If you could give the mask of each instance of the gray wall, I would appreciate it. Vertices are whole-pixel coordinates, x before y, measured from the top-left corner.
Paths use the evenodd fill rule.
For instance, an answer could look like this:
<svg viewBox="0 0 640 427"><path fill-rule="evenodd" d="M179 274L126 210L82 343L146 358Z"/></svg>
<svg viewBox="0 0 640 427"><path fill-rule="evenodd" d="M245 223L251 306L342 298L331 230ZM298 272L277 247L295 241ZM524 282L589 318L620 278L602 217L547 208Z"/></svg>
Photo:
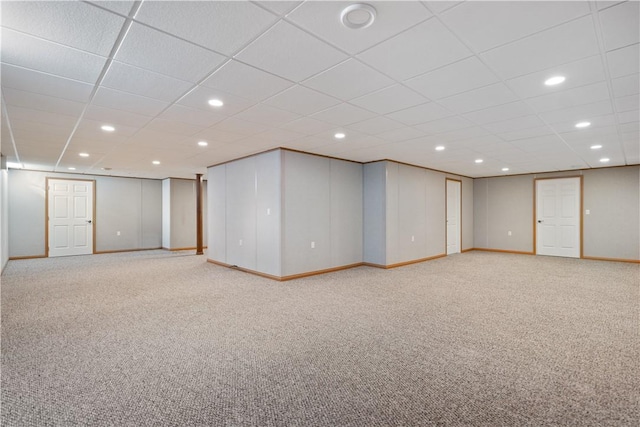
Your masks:
<svg viewBox="0 0 640 427"><path fill-rule="evenodd" d="M162 210L163 236L163 247L167 249L188 249L195 248L197 244L196 237L196 180L173 178L163 179L162 194L163 205ZM207 196L206 181L202 181L202 186L203 208L203 245L206 246L207 242L206 217L207 219Z"/></svg>
<svg viewBox="0 0 640 427"><path fill-rule="evenodd" d="M595 169L582 171L477 179L474 183L474 225L475 247L480 248L515 251L533 252L533 232L534 182L535 178L543 178L583 175L584 197L583 202L585 211L589 210L591 214L583 216L583 248L585 257L592 257L636 260L640 259L640 166L630 166L628 167ZM512 236L508 237L508 231L512 231Z"/></svg>
<svg viewBox="0 0 640 427"><path fill-rule="evenodd" d="M338 267L362 262L363 255L362 228L363 184L362 165L357 163L288 151L283 151L283 199L284 203L283 222L283 244L282 275L286 276Z"/></svg>
<svg viewBox="0 0 640 427"><path fill-rule="evenodd" d="M473 248L473 180L430 170L389 161L364 164L365 188L364 205L365 233L364 237L365 247L365 262L382 265L390 265L432 257L446 253L445 192L447 177L462 180L462 224L463 240L462 249Z"/></svg>
<svg viewBox="0 0 640 427"><path fill-rule="evenodd" d="M280 248L281 234L281 155L280 151L273 151L208 168L208 243L208 259L276 276L281 276L281 252Z"/></svg>
<svg viewBox="0 0 640 427"><path fill-rule="evenodd" d="M96 251L103 251L147 249L160 247L162 242L161 202L161 181L154 180L57 173L17 170L11 169L9 173L8 215L11 226L9 230L9 257L45 256L45 188L46 178L69 178L95 180L96 184ZM117 230L122 233L117 237Z"/></svg>
<svg viewBox="0 0 640 427"><path fill-rule="evenodd" d="M8 240L8 172L4 164L4 156L0 170L0 272L3 271L9 257Z"/></svg>

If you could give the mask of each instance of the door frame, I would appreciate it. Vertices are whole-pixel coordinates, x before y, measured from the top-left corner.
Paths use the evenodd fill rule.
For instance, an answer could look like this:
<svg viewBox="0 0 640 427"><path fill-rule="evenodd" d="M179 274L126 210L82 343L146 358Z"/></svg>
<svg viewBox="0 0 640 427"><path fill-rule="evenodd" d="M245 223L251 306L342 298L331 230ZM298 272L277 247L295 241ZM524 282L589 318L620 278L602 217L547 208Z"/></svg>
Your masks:
<svg viewBox="0 0 640 427"><path fill-rule="evenodd" d="M46 177L45 180L45 257L49 258L49 181L54 180L75 181L88 182L92 183L92 223L92 254L96 254L96 179L65 178L51 177Z"/></svg>
<svg viewBox="0 0 640 427"><path fill-rule="evenodd" d="M533 248L532 253L537 256L537 182L541 180L573 179L579 178L579 192L580 196L579 213L580 226L579 227L579 259L584 259L583 248L584 208L584 175L572 175L568 176L550 177L538 178L534 178L533 183Z"/></svg>
<svg viewBox="0 0 640 427"><path fill-rule="evenodd" d="M462 202L463 199L462 194L463 188L461 179L447 178L445 180L445 216L444 220L445 230L445 244L444 251L445 255L448 255L447 251L448 243L448 228L447 224L448 210L448 181L458 182L460 190L459 193L459 216L458 220L459 224L459 247L460 251L458 253L463 253L462 242L462 213L463 209Z"/></svg>

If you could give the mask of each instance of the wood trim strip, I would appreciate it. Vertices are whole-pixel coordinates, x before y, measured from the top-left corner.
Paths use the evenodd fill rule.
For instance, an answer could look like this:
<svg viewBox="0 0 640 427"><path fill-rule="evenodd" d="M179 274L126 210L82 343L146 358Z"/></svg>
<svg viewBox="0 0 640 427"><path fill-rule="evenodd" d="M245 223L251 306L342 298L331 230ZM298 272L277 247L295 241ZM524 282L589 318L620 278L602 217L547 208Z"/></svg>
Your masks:
<svg viewBox="0 0 640 427"><path fill-rule="evenodd" d="M252 270L228 264L208 258L207 262L223 267L226 267L231 269L240 271L251 274L270 279L278 281L283 281L282 277L267 274Z"/></svg>
<svg viewBox="0 0 640 427"><path fill-rule="evenodd" d="M363 266L367 266L376 268L387 269L395 268L413 264L424 262L440 258L446 257L447 255L446 253L428 257L414 260L393 264L386 265L370 263L365 263L367 262L362 263Z"/></svg>
<svg viewBox="0 0 640 427"><path fill-rule="evenodd" d="M23 256L9 257L8 260L21 260L36 259L45 258L49 257L45 254L46 255L41 255Z"/></svg>
<svg viewBox="0 0 640 427"><path fill-rule="evenodd" d="M462 248L461 253L464 253L469 252L474 250L474 248L469 248L465 249L463 249Z"/></svg>
<svg viewBox="0 0 640 427"><path fill-rule="evenodd" d="M359 267L363 265L363 263L357 263L353 264L337 267L326 269L309 272L286 276L282 276L280 280L285 281L291 280L323 274L333 272L344 270L352 268Z"/></svg>
<svg viewBox="0 0 640 427"><path fill-rule="evenodd" d="M511 254L530 255L537 255L533 252L520 251L506 250L499 249L483 248L474 248L466 250L469 251L482 251L487 252L506 253Z"/></svg>
<svg viewBox="0 0 640 427"><path fill-rule="evenodd" d="M582 258L586 260L602 261L615 262L635 263L640 264L640 260L631 259L611 258L599 257L583 256Z"/></svg>
<svg viewBox="0 0 640 427"><path fill-rule="evenodd" d="M147 248L131 249L111 250L96 251L95 254L107 254L116 253L135 252L144 251L159 250L163 248L159 247L156 247L154 248Z"/></svg>
<svg viewBox="0 0 640 427"><path fill-rule="evenodd" d="M197 247L191 247L173 248L161 247L157 249L161 249L169 251L176 251L193 250L197 250ZM208 248L207 246L203 246L203 249L207 249Z"/></svg>

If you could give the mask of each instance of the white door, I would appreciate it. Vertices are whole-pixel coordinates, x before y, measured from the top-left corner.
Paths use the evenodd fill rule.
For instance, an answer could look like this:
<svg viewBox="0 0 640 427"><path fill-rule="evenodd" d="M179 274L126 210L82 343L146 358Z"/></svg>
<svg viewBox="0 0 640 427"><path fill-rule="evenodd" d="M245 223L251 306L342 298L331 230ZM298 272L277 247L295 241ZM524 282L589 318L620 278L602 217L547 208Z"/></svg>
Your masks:
<svg viewBox="0 0 640 427"><path fill-rule="evenodd" d="M446 237L447 245L447 254L460 253L461 243L461 182L452 180L447 180L446 183L446 226L447 233Z"/></svg>
<svg viewBox="0 0 640 427"><path fill-rule="evenodd" d="M563 178L561 179L542 179L536 181L536 254L543 255L580 258L580 213L581 209L580 198L580 178Z"/></svg>
<svg viewBox="0 0 640 427"><path fill-rule="evenodd" d="M48 179L48 225L49 247L48 253L50 257L91 254L93 253L93 209L94 181L65 180L61 179Z"/></svg>

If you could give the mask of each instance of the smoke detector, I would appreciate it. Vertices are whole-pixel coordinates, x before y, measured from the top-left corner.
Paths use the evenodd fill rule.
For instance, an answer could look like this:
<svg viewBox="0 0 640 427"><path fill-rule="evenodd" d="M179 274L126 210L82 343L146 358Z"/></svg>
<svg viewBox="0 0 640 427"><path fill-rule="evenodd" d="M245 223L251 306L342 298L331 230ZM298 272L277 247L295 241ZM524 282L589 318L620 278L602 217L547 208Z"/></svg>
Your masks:
<svg viewBox="0 0 640 427"><path fill-rule="evenodd" d="M372 5L361 3L348 5L341 13L341 21L344 26L351 29L361 29L366 28L373 24L376 17L376 10Z"/></svg>

